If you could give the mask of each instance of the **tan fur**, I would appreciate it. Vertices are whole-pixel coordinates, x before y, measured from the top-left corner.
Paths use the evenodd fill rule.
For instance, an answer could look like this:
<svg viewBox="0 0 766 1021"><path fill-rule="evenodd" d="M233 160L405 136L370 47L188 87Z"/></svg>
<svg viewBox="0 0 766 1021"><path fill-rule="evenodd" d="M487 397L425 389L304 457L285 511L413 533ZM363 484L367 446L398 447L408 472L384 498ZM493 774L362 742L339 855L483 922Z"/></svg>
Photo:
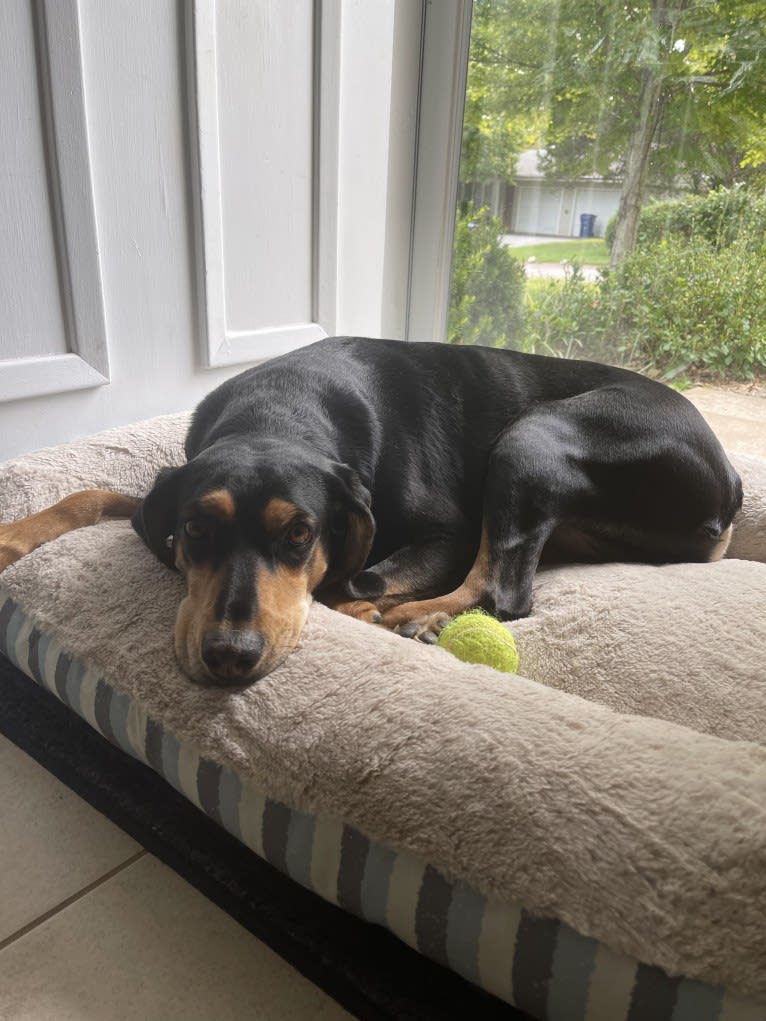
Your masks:
<svg viewBox="0 0 766 1021"><path fill-rule="evenodd" d="M212 515L226 521L233 521L236 511L236 506L233 496L229 490L222 488L210 492L206 494L197 502L197 506L200 512Z"/></svg>
<svg viewBox="0 0 766 1021"><path fill-rule="evenodd" d="M445 616L453 616L477 604L483 592L489 570L489 543L486 529L483 529L478 553L472 567L463 583L451 593L430 599L407 602L383 611L383 621L386 626L392 628L411 621L426 624L436 621Z"/></svg>
<svg viewBox="0 0 766 1021"><path fill-rule="evenodd" d="M272 498L265 506L262 512L262 517L265 528L270 532L277 532L285 528L295 517L298 512L298 508L291 502L278 498Z"/></svg>
<svg viewBox="0 0 766 1021"><path fill-rule="evenodd" d="M382 623L382 615L377 605L367 600L357 599L349 600L341 585L336 585L323 592L318 598L327 607L355 619L374 624Z"/></svg>
<svg viewBox="0 0 766 1021"><path fill-rule="evenodd" d="M267 642L254 678L265 675L279 665L296 646L307 617L313 589L317 587L326 573L328 564L324 549L318 544L305 567L294 568L279 564L273 571L263 566L256 575L258 613L248 621L222 621L217 618L216 607L226 575L225 568L215 570L207 564L196 564L186 559L182 544L178 543L176 551L176 566L186 577L187 593L179 607L175 627L175 641L176 653L183 668L191 677L202 682L209 680L209 673L200 655L203 638L207 632L238 630L260 632Z"/></svg>
<svg viewBox="0 0 766 1021"><path fill-rule="evenodd" d="M202 640L206 632L215 628L222 628L222 623L215 620L215 608L225 574L223 570L215 570L207 564L193 564L184 558L181 542L176 547L176 566L185 576L187 591L178 608L174 631L176 655L182 667L194 679L202 681L208 679L208 672L200 657Z"/></svg>
<svg viewBox="0 0 766 1021"><path fill-rule="evenodd" d="M308 591L311 593L317 588L325 576L329 567L327 556L321 543L318 542L307 565L308 587Z"/></svg>
<svg viewBox="0 0 766 1021"><path fill-rule="evenodd" d="M723 558L727 552L731 541L733 530L733 525L730 525L722 534L716 545L709 556L709 561L714 562Z"/></svg>
<svg viewBox="0 0 766 1021"><path fill-rule="evenodd" d="M96 524L106 517L130 517L141 502L137 499L113 492L100 490L87 490L69 495L51 507L15 522L0 526L0 571L43 544L53 540L68 532L82 527Z"/></svg>

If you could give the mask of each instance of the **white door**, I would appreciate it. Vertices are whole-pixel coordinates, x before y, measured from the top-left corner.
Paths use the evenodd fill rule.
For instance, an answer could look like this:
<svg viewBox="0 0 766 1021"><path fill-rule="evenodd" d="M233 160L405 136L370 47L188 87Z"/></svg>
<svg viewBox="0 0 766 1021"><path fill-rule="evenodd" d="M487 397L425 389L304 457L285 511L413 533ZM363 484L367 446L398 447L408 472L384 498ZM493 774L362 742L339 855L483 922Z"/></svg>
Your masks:
<svg viewBox="0 0 766 1021"><path fill-rule="evenodd" d="M78 5L67 0L31 4L28 0L5 0L0 9L0 274L0 403L41 394L103 386L109 378L101 280L95 225L83 89Z"/></svg>
<svg viewBox="0 0 766 1021"><path fill-rule="evenodd" d="M367 5L348 0L190 0L186 2L74 0L0 0L0 458L161 413L189 409L218 382L255 362L330 333L404 334L407 299L422 17L420 5L383 0Z"/></svg>

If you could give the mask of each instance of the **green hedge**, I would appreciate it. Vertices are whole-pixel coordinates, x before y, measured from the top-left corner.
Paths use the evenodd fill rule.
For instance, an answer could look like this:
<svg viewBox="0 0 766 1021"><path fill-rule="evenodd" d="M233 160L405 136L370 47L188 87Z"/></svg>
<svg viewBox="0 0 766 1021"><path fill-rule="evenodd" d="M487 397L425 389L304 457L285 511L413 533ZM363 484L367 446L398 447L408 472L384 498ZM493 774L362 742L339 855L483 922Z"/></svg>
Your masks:
<svg viewBox="0 0 766 1021"><path fill-rule="evenodd" d="M587 283L577 271L564 283L549 281L542 288L529 289L523 350L579 356L623 364L672 377L688 370L704 370L738 378L748 378L766 369L766 252L753 250L757 240L748 235L719 250L705 240L671 237L636 250L616 269L603 274L599 283Z"/></svg>
<svg viewBox="0 0 766 1021"><path fill-rule="evenodd" d="M741 187L731 189L721 188L703 195L690 195L675 199L650 201L640 212L637 246L644 248L667 238L675 237L690 240L694 238L704 240L718 250L729 246L738 238L746 237L758 245L766 230L766 195ZM610 251L613 244L616 218L612 217L605 230L605 241Z"/></svg>
<svg viewBox="0 0 766 1021"><path fill-rule="evenodd" d="M603 336L604 319L600 293L600 285L586 281L577 265L572 265L564 280L536 279L528 282L525 303L524 330L519 348L530 353L570 357L601 358L605 340ZM617 360L613 351L610 361Z"/></svg>
<svg viewBox="0 0 766 1021"><path fill-rule="evenodd" d="M755 253L748 237L743 236L718 251L713 244L695 237L687 241L675 236L635 251L604 281L603 290L606 309L615 330L629 339L638 357L659 369L674 372L690 367L738 377L748 377L766 368L766 262L763 251Z"/></svg>

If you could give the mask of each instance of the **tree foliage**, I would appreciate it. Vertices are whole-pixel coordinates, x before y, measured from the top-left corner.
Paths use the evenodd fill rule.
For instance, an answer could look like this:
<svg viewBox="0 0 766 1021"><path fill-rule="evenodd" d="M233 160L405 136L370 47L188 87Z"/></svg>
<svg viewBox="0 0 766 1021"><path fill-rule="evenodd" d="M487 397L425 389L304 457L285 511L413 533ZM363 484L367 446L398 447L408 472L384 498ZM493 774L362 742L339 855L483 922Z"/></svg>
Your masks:
<svg viewBox="0 0 766 1021"><path fill-rule="evenodd" d="M696 190L745 181L766 170L766 0L519 0L475 0L466 102L461 176L464 181L482 181L497 177L512 182L518 153L531 147L545 150L544 169L557 178L572 178L594 173L623 180L623 199L640 208L649 184L667 187L680 182Z"/></svg>

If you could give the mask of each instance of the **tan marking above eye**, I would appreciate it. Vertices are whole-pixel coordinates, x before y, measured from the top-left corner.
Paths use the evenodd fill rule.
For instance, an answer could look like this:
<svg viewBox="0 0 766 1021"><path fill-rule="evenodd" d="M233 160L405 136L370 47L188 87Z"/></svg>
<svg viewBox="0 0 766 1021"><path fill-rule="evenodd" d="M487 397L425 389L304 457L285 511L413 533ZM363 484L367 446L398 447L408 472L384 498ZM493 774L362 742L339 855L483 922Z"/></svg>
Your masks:
<svg viewBox="0 0 766 1021"><path fill-rule="evenodd" d="M197 500L195 505L199 513L211 515L228 521L233 520L236 512L236 506L233 496L230 491L224 488L220 488L209 492Z"/></svg>
<svg viewBox="0 0 766 1021"><path fill-rule="evenodd" d="M299 512L298 508L292 502L279 498L271 498L263 509L262 516L265 528L270 532L278 532L285 528Z"/></svg>

